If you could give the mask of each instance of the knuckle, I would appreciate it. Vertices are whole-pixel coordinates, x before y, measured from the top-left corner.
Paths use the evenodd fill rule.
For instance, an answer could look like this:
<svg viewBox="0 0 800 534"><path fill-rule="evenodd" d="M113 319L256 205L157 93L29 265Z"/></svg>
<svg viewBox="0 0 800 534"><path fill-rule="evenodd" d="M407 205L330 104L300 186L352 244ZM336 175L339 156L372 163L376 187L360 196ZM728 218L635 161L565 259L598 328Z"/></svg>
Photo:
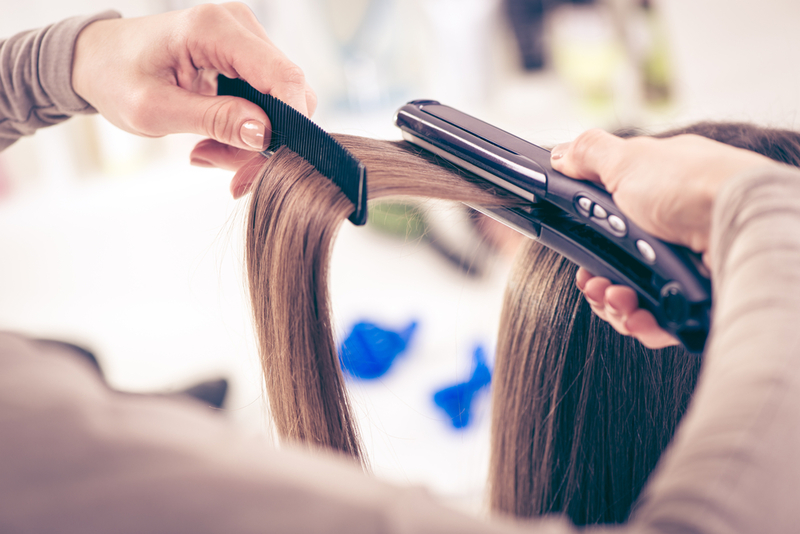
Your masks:
<svg viewBox="0 0 800 534"><path fill-rule="evenodd" d="M604 136L608 134L602 130L595 128L582 133L574 140L570 146L571 155L574 160L581 161L587 159L591 153L593 149L602 138Z"/></svg>
<svg viewBox="0 0 800 534"><path fill-rule="evenodd" d="M590 308L593 312L599 319L608 323L604 309L596 305L592 304L590 304Z"/></svg>
<svg viewBox="0 0 800 534"><path fill-rule="evenodd" d="M283 60L278 66L278 71L280 78L284 80L287 84L305 86L306 82L305 75L301 68L288 60Z"/></svg>
<svg viewBox="0 0 800 534"><path fill-rule="evenodd" d="M222 99L209 106L203 115L201 128L207 135L222 142L229 143L233 142L237 139L236 124L237 119L240 115L242 105L235 98L226 99Z"/></svg>
<svg viewBox="0 0 800 534"><path fill-rule="evenodd" d="M193 7L186 11L186 15L191 26L204 27L208 24L218 21L220 17L227 13L224 8L217 4L205 3Z"/></svg>
<svg viewBox="0 0 800 534"><path fill-rule="evenodd" d="M222 8L223 7L236 18L256 18L251 8L247 5L243 3L239 2L231 2L229 3L222 4Z"/></svg>
<svg viewBox="0 0 800 534"><path fill-rule="evenodd" d="M640 150L645 150L649 148L660 141L650 136L638 136L640 137L635 137L625 140L626 145L631 149Z"/></svg>
<svg viewBox="0 0 800 534"><path fill-rule="evenodd" d="M312 89L307 89L306 96L307 100L309 109L310 112L315 109L318 103L318 99L316 94Z"/></svg>
<svg viewBox="0 0 800 534"><path fill-rule="evenodd" d="M202 116L201 130L209 137L219 140L225 139L225 133L231 129L228 123L227 116L223 111L224 102L216 102L207 108Z"/></svg>

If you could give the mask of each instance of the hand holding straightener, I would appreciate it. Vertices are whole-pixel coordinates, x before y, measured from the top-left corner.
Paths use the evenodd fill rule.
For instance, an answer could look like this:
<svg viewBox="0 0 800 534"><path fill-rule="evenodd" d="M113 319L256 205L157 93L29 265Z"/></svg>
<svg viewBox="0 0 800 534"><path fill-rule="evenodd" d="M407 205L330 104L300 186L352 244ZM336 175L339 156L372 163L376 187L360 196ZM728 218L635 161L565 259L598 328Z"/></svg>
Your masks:
<svg viewBox="0 0 800 534"><path fill-rule="evenodd" d="M704 262L710 266L713 252L708 249L711 216L714 200L721 186L730 178L758 167L780 165L767 157L694 135L682 135L666 139L642 137L622 139L600 130L591 130L582 134L572 142L556 146L551 153L552 167L570 177L601 183L612 195L617 206L644 230L661 239L687 247L703 255ZM595 313L608 322L620 333L633 336L652 349L678 344L676 339L659 327L654 317L649 311L639 308L637 295L631 288L611 284L607 278L596 277L584 269L579 269L576 281Z"/></svg>

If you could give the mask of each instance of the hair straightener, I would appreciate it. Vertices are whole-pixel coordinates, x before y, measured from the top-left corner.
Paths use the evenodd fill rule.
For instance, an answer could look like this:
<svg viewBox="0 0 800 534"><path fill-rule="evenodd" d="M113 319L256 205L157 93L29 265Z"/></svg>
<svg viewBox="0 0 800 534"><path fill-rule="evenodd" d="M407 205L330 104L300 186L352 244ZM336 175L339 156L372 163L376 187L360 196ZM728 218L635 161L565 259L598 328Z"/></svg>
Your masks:
<svg viewBox="0 0 800 534"><path fill-rule="evenodd" d="M498 208L472 207L558 252L594 274L635 289L639 296L640 306L651 311L661 327L671 333L691 352L702 353L709 330L711 298L711 284L699 257L687 249L661 241L640 229L619 210L609 193L595 183L571 179L551 168L549 151L436 101L416 99L398 110L394 120L407 141L435 154L526 201L521 207Z"/></svg>
<svg viewBox="0 0 800 534"><path fill-rule="evenodd" d="M473 207L553 249L597 275L634 288L640 296L640 305L652 311L660 325L673 334L692 352L701 352L708 334L711 299L710 283L698 258L686 249L662 242L639 229L620 212L607 192L597 185L568 178L552 169L548 151L454 109L429 100L417 100L398 110L395 120L406 140L443 158L528 202L523 207L505 208ZM302 157L339 187L355 206L349 220L358 225L365 224L367 217L366 169L363 164L316 124L276 98L259 92L244 81L219 75L218 94L242 97L261 106L271 120L272 138L265 156L285 145Z"/></svg>

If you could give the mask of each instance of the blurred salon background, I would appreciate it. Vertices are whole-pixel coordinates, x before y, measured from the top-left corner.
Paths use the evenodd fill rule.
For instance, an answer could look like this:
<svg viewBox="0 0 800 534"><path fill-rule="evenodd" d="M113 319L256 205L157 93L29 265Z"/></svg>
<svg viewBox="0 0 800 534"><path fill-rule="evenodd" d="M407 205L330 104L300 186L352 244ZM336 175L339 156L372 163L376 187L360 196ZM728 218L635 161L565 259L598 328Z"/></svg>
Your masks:
<svg viewBox="0 0 800 534"><path fill-rule="evenodd" d="M794 0L350 0L253 0L247 1L277 46L304 70L320 101L314 120L329 131L398 140L392 117L408 99L435 98L546 147L570 139L587 128L640 128L653 132L700 120L742 121L799 129L800 91L800 4ZM243 217L247 200L232 201L227 189L232 173L189 167L189 150L200 138L188 135L146 140L119 131L98 116L81 116L22 140L0 155L0 328L76 343L94 352L112 388L138 392L174 392L207 380L226 379L229 386L220 414L254 433L270 433L243 272ZM345 225L336 246L331 283L337 331L342 338L361 320L398 332L417 322L406 346L384 374L372 380L349 380L375 472L394 481L426 485L458 506L479 510L488 461L489 387L474 387L466 416L454 421L433 399L438 390L471 380L480 346L490 367L503 289L516 242L458 206L407 202L378 206L366 230ZM198 5L190 0L2 0L1 37L73 16L115 8L128 18Z"/></svg>

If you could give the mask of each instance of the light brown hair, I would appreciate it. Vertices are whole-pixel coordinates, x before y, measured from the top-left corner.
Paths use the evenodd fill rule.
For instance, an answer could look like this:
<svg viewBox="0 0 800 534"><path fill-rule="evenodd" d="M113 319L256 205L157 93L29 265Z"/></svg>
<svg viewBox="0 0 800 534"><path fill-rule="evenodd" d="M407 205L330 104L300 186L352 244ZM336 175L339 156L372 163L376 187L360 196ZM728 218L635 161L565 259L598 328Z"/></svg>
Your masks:
<svg viewBox="0 0 800 534"><path fill-rule="evenodd" d="M700 366L700 358L676 346L652 351L630 337L620 335L593 313L573 281L578 267L561 256L532 242L521 250L505 294L493 381L493 410L490 469L490 501L493 510L524 517L563 511L577 524L623 522L688 405Z"/></svg>
<svg viewBox="0 0 800 534"><path fill-rule="evenodd" d="M493 411L490 471L490 502L493 510L524 517L559 512L567 514L575 524L620 523L628 518L643 487L686 410L700 369L701 359L676 346L652 351L631 338L622 336L594 315L573 282L578 267L559 255L529 241L519 253L504 300L493 382ZM800 166L800 133L761 127L749 124L704 122L661 133L655 137L695 134L760 153L780 162ZM641 132L617 132L626 138Z"/></svg>
<svg viewBox="0 0 800 534"><path fill-rule="evenodd" d="M574 284L575 266L554 252L529 241L520 251L505 297L493 383L494 399L490 484L492 509L521 517L561 511L578 524L624 522L688 404L701 360L675 347L655 352L620 334L594 316ZM247 229L246 258L252 303L271 412L281 438L339 451L367 465L350 408L332 333L328 289L328 264L337 229L354 208L339 190L297 155L283 148L263 164L262 173L253 190ZM407 144L337 135L338 140L368 167L369 198L408 195L468 201L489 206L509 205L519 201L482 188L481 182ZM745 125L703 124L670 133L698 133L796 165L800 156L800 135Z"/></svg>
<svg viewBox="0 0 800 534"><path fill-rule="evenodd" d="M286 439L341 451L361 460L366 465L344 385L332 332L328 291L328 265L333 241L339 227L354 207L330 180L322 176L296 154L282 147L264 165L262 176L253 189L246 239L246 259L252 304L271 412L279 434ZM367 166L369 197L413 195L475 202L497 206L517 202L509 196L500 196L467 180L444 161L425 155L407 143L385 142L339 135L338 140Z"/></svg>

